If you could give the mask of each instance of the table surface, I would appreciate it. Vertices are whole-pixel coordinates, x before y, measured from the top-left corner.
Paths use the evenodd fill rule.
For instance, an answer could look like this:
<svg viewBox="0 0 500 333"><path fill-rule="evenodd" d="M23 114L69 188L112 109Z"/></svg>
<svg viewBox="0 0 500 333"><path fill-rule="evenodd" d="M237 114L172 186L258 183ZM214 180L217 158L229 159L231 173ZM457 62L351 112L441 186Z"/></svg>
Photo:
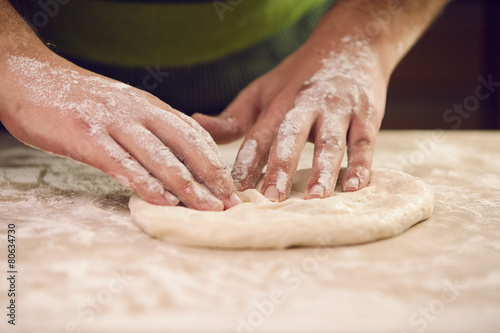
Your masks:
<svg viewBox="0 0 500 333"><path fill-rule="evenodd" d="M368 244L321 248L299 248L271 251L232 251L182 247L148 237L131 219L127 204L131 193L96 169L17 144L9 135L0 136L0 227L3 271L7 272L6 259L7 225L15 223L17 254L17 319L15 330L2 319L0 326L2 332L358 332L499 332L500 325L500 132L385 131L379 134L374 166L399 169L423 179L435 191L436 205L433 216L399 236ZM237 149L237 144L220 146L230 164ZM0 284L2 309L7 303L7 280L2 277ZM307 144L300 167L310 166L312 145Z"/></svg>

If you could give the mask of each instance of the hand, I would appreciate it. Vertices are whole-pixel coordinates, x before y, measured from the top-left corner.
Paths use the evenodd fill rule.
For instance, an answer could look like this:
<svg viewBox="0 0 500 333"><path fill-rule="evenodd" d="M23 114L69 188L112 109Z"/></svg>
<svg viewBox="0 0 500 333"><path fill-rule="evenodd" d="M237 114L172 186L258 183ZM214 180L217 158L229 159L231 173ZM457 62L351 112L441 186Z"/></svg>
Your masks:
<svg viewBox="0 0 500 333"><path fill-rule="evenodd" d="M214 117L199 115L192 116L220 143L234 140L246 134L232 170L232 175L238 189L242 190L254 187L267 162L267 170L261 191L269 200L280 201L287 199L303 146L308 139L315 144L312 172L304 198L308 199L329 197L333 192L346 146L348 153L348 165L342 185L343 191L356 191L368 185L376 138L383 117L388 79L383 73L377 55L366 41L345 37L326 50L322 52L307 44L284 61L276 68L252 83L235 99L221 115Z"/></svg>
<svg viewBox="0 0 500 333"><path fill-rule="evenodd" d="M148 202L160 205L176 205L181 201L188 207L203 210L223 210L241 202L231 177L223 162L218 149L209 134L194 121L148 93L119 82L95 74L78 67L50 53L35 57L21 55L8 57L1 65L0 100L0 117L6 128L18 139L30 145L55 154L65 156L98 168L136 192Z"/></svg>

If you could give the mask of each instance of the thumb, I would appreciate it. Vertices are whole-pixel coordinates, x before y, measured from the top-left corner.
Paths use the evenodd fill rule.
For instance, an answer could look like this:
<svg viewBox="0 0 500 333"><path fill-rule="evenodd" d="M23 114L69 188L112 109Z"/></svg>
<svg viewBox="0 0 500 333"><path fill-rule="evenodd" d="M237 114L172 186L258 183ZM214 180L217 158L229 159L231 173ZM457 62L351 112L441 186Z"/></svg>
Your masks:
<svg viewBox="0 0 500 333"><path fill-rule="evenodd" d="M247 88L240 93L222 113L216 116L209 116L197 113L191 117L198 122L213 138L216 143L222 144L231 142L240 138L248 131L255 122L260 112L260 104L256 94L251 89Z"/></svg>

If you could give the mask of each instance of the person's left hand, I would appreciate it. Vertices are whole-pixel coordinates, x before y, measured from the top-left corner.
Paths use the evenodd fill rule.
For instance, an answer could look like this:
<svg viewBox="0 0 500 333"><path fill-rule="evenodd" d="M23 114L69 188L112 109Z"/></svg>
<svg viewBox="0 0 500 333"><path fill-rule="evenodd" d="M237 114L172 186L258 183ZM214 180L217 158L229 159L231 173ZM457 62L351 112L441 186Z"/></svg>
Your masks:
<svg viewBox="0 0 500 333"><path fill-rule="evenodd" d="M282 62L279 66L256 80L240 93L224 112L215 118L198 114L193 116L213 137L217 143L226 143L237 139L246 134L233 167L232 175L238 190L254 188L267 162L267 170L261 191L270 200L283 202L288 196L303 146L308 139L315 144L312 173L304 197L307 199L329 197L334 190L346 146L348 153L348 165L342 185L343 191L356 191L368 185L376 138L384 114L388 77L384 76L379 58L366 42L345 37L328 50L321 52L314 48L304 46Z"/></svg>

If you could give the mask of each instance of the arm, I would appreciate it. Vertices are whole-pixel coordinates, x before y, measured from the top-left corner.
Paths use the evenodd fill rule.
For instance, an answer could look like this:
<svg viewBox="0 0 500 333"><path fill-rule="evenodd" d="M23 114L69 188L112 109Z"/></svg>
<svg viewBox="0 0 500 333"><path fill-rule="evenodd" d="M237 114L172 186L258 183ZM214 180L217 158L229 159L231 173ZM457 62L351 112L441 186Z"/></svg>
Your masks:
<svg viewBox="0 0 500 333"><path fill-rule="evenodd" d="M233 169L233 177L240 190L254 187L264 166L268 166L261 191L270 199L282 201L288 196L303 145L308 140L315 144L315 150L312 173L305 195L306 199L328 197L333 192L344 153L347 147L348 165L342 184L343 191L356 191L368 185L376 138L384 114L387 89L391 74L398 63L449 0L424 0L420 1L404 0L340 0L325 16L306 43L277 67L252 83L236 98L220 116L214 118L200 115L193 116L217 141L226 142L246 135Z"/></svg>
<svg viewBox="0 0 500 333"><path fill-rule="evenodd" d="M151 203L163 205L175 205L182 201L186 206L204 210L222 210L240 202L233 183L213 140L196 122L146 92L85 70L52 53L40 40L6 0L0 0L0 119L12 135L27 144L55 154L65 156L98 168L135 191L143 198Z"/></svg>

